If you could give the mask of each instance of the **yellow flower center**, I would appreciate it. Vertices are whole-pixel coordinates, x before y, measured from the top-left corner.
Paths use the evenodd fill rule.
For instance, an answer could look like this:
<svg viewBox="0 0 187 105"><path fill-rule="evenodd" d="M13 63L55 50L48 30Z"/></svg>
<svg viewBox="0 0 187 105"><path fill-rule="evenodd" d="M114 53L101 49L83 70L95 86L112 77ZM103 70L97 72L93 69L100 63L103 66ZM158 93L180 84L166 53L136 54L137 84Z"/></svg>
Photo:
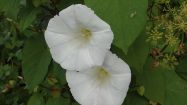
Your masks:
<svg viewBox="0 0 187 105"><path fill-rule="evenodd" d="M102 82L106 80L110 75L109 72L102 67L98 67L97 70L97 79L101 81Z"/></svg>
<svg viewBox="0 0 187 105"><path fill-rule="evenodd" d="M85 28L83 28L82 30L81 28L81 33L83 38L87 40L89 40L92 34L90 30Z"/></svg>

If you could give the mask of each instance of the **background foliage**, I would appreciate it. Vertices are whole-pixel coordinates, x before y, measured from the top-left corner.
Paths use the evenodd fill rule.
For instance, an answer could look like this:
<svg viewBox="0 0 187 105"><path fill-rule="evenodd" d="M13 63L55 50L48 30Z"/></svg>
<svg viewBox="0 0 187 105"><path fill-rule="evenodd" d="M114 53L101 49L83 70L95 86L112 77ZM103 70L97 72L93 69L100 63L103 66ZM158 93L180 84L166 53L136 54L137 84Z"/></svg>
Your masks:
<svg viewBox="0 0 187 105"><path fill-rule="evenodd" d="M114 42L111 49L114 52L130 65L132 72L132 79L129 91L123 105L187 105L187 57L186 53L187 25L187 3L183 0L83 0L4 0L0 0L0 105L79 105L73 98L69 90L65 77L65 71L57 64L52 59L44 39L44 32L47 26L49 20L61 10L72 4L76 4L78 3L85 4L92 8L101 18L110 24L115 35Z"/></svg>

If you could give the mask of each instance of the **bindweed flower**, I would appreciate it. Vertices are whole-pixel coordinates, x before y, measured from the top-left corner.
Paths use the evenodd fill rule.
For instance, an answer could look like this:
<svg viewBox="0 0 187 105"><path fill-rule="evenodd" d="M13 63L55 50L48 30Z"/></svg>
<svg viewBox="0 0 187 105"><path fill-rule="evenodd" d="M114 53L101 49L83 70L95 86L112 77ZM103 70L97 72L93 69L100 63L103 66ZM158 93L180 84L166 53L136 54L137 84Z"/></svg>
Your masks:
<svg viewBox="0 0 187 105"><path fill-rule="evenodd" d="M79 4L75 5L72 5L69 7L61 11L60 13L50 20L46 31L45 32L45 39L50 49L51 54L53 59L58 63L64 68L68 70L80 70L84 69L89 68L95 65L101 65L104 59L106 53L108 49L110 49L111 44L113 39L113 33L109 25L98 17L94 13L91 9L83 5Z"/></svg>
<svg viewBox="0 0 187 105"><path fill-rule="evenodd" d="M129 66L122 60L115 55L108 51L105 58L104 62L102 66L96 66L83 71L67 71L66 74L66 78L72 94L75 99L79 104L84 105L122 105L123 101L126 96L129 86L131 78L131 74Z"/></svg>

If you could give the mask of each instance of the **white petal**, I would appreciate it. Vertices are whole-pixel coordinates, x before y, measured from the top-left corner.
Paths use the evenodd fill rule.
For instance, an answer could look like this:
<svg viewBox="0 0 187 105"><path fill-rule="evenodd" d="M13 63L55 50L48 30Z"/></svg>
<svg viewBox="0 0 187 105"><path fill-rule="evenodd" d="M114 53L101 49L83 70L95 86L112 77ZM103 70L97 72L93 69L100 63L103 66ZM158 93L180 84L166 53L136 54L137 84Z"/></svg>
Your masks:
<svg viewBox="0 0 187 105"><path fill-rule="evenodd" d="M112 54L109 50L107 53L104 61L105 61L103 65L104 65L105 68L111 68L109 69L108 69L110 73L114 75L115 74L117 74L128 73L126 74L131 73L129 66L121 59L116 56L116 54Z"/></svg>
<svg viewBox="0 0 187 105"><path fill-rule="evenodd" d="M126 92L123 93L126 93L127 91L128 89L127 85L130 83L131 79L131 75L129 72L128 74L116 75L112 75L110 83L112 86L112 87L122 91L126 91ZM116 82L117 81L119 82Z"/></svg>
<svg viewBox="0 0 187 105"><path fill-rule="evenodd" d="M90 46L89 49L89 53L91 58L94 63L92 66L101 66L103 63L106 53L108 50L106 49L104 49L100 47L94 46Z"/></svg>
<svg viewBox="0 0 187 105"><path fill-rule="evenodd" d="M60 17L63 22L64 20L64 22L70 29L75 31L76 33L76 29L77 31L79 26L76 20L75 13L75 5L72 5L67 8L63 10L59 13L59 17Z"/></svg>
<svg viewBox="0 0 187 105"><path fill-rule="evenodd" d="M74 35L74 31L59 17L61 16L56 16L58 15L54 16L55 17L49 20L51 21L49 21L47 29L48 31L60 34L69 35Z"/></svg>
<svg viewBox="0 0 187 105"><path fill-rule="evenodd" d="M80 70L78 71L84 70L93 66L98 66L102 65L105 55L107 51L107 50L101 48L95 47L94 46L90 47L80 48L80 43L79 43L75 41L73 39L71 44L67 43L65 43L62 45L57 46L53 47L50 49L53 59L58 63L64 68L68 70Z"/></svg>
<svg viewBox="0 0 187 105"><path fill-rule="evenodd" d="M50 48L61 44L66 43L71 40L75 38L70 35L66 35L53 32L46 30L45 33L45 39L49 47Z"/></svg>
<svg viewBox="0 0 187 105"><path fill-rule="evenodd" d="M128 74L124 74L120 76L121 75L116 75L115 77L113 76L111 77L110 86L110 92L113 97L114 100L119 100L114 103L117 103L113 105L121 105L123 103L124 99L126 96L127 92L129 88L129 86L131 79L131 75L130 73ZM115 99L116 98L118 99Z"/></svg>
<svg viewBox="0 0 187 105"><path fill-rule="evenodd" d="M65 43L65 44L53 47L50 50L53 58L56 62L61 64L61 66L69 70L83 70L87 68L91 67L95 65L101 65L105 55L106 51L104 51L101 49L96 49L93 48L89 50L88 48L79 48L79 43L74 41L71 41L74 43L68 44L70 43Z"/></svg>
<svg viewBox="0 0 187 105"><path fill-rule="evenodd" d="M80 43L75 40L77 39L72 39L74 40L69 40L71 41L67 42L64 43L50 48L51 54L54 60L58 63L59 63L66 60L72 60L67 57L72 56L72 54L76 53L80 50L78 50ZM70 61L69 63L71 63Z"/></svg>
<svg viewBox="0 0 187 105"><path fill-rule="evenodd" d="M96 92L97 85L97 81L96 83L95 80L91 77L94 75L92 75L93 70L91 69L89 70L84 72L68 71L66 73L66 77L68 84L71 88L71 92L72 92L75 99L80 103L82 104L80 105L97 105L96 103L96 99L93 99L93 96L97 94L92 94ZM89 99L89 101L86 100Z"/></svg>
<svg viewBox="0 0 187 105"><path fill-rule="evenodd" d="M53 59L58 63L64 68L68 70L76 70L80 71L89 68L93 66L98 66L102 65L106 52L110 48L113 38L113 34L111 30L109 25L103 21L98 17L97 17L91 9L83 5L79 4L75 5L72 5L67 8L63 10L59 13L59 16L56 16L50 20L46 31L45 32L45 39L50 49L51 54ZM91 31L91 36L90 38L85 40L83 35L81 34L84 34L84 29Z"/></svg>
<svg viewBox="0 0 187 105"><path fill-rule="evenodd" d="M112 41L113 41L113 36L114 38L113 33L111 30L107 30L106 32L106 30L102 32L94 32L92 33L92 37L90 43L92 45L96 46L100 46L101 48L105 48L110 49Z"/></svg>
<svg viewBox="0 0 187 105"><path fill-rule="evenodd" d="M74 9L75 7L74 11L75 9L75 18L76 18L78 23L83 27L85 27L85 25L89 24L95 14L94 14L93 10L92 10L86 6L84 5L79 4L75 5Z"/></svg>
<svg viewBox="0 0 187 105"><path fill-rule="evenodd" d="M75 13L74 15L78 25L84 28L88 28L89 29L93 32L99 32L105 30L111 30L110 26L96 15L93 10L92 10L86 6L81 4L76 4L78 5L74 5L74 13Z"/></svg>
<svg viewBox="0 0 187 105"><path fill-rule="evenodd" d="M81 48L79 49L71 52L76 52L74 53L70 53L67 55L65 56L69 56L61 62L60 63L62 67L67 68L67 70L78 70L80 71L93 66L94 65L95 65L89 53L89 50L86 48Z"/></svg>
<svg viewBox="0 0 187 105"><path fill-rule="evenodd" d="M85 26L89 28L89 30L90 28L92 32L98 32L107 30L111 30L110 25L101 19L96 15L93 15L92 19L89 24L85 24Z"/></svg>
<svg viewBox="0 0 187 105"><path fill-rule="evenodd" d="M71 92L73 96L78 103L82 105L121 105L123 102L128 90L131 78L131 73L129 68L128 65L114 54L110 53L112 52L107 52L107 53L103 66L102 66L110 75L104 83L99 80L96 74L96 67L93 67L86 70L77 72L75 71L67 71L66 76L68 84L71 90ZM121 68L124 67L126 68Z"/></svg>

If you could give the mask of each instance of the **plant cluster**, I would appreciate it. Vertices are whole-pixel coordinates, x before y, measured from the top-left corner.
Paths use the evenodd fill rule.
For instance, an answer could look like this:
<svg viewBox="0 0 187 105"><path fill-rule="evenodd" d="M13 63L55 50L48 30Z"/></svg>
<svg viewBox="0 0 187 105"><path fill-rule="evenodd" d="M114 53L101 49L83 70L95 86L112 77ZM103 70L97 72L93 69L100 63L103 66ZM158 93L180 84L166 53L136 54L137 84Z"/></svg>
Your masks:
<svg viewBox="0 0 187 105"><path fill-rule="evenodd" d="M151 21L151 25L148 26L148 36L149 34L147 41L151 43L152 47L152 51L151 54L154 60L153 66L157 66L161 65L173 68L177 65L178 65L180 59L185 53L185 49L187 26L187 4L185 1L181 2L180 3L179 1L180 5L172 4L172 1L168 0L164 1L165 0L161 0L159 1L155 1L151 10L150 11L150 12L154 12L150 17ZM156 8L160 8L161 10L156 12L153 10Z"/></svg>

